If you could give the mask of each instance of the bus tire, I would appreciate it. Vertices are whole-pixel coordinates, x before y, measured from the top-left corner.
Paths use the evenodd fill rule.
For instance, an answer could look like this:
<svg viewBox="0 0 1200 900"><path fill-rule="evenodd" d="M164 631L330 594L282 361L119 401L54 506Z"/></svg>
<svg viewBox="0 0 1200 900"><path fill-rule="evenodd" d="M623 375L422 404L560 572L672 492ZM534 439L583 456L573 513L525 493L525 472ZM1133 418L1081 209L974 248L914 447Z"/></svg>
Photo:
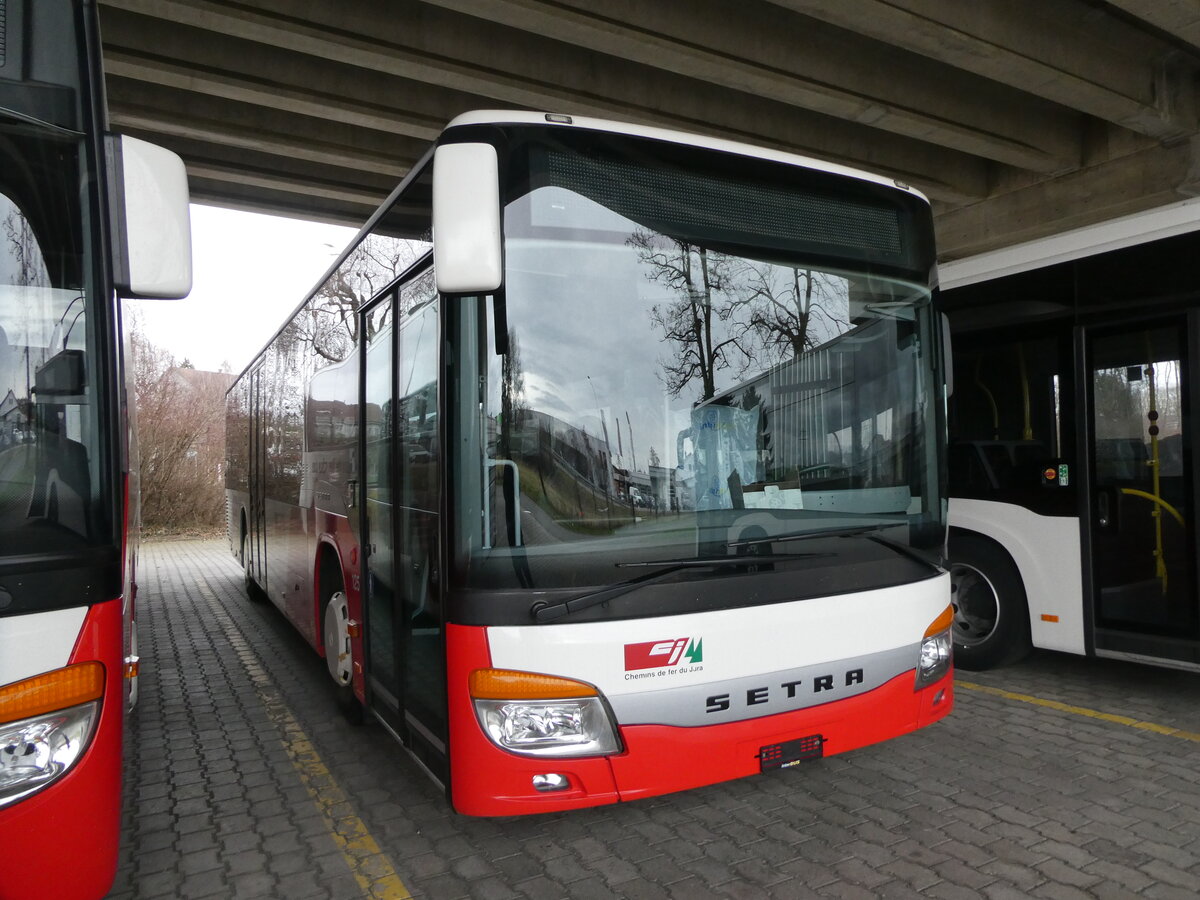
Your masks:
<svg viewBox="0 0 1200 900"><path fill-rule="evenodd" d="M952 632L955 667L967 670L983 670L1014 663L1027 656L1032 647L1027 602L1022 581L1015 565L1006 551L992 540L961 532L952 532L949 542L949 565L954 616Z"/></svg>
<svg viewBox="0 0 1200 900"><path fill-rule="evenodd" d="M335 685L337 706L346 720L355 725L362 725L364 718L363 709L353 691L353 665L352 646L348 628L349 618L347 597L339 583L334 590L330 591L323 606L322 623L323 644L327 669Z"/></svg>
<svg viewBox="0 0 1200 900"><path fill-rule="evenodd" d="M265 594L255 581L251 571L249 556L249 543L248 534L243 532L241 538L240 556L243 569L244 588L248 599L254 603L262 603L265 598Z"/></svg>

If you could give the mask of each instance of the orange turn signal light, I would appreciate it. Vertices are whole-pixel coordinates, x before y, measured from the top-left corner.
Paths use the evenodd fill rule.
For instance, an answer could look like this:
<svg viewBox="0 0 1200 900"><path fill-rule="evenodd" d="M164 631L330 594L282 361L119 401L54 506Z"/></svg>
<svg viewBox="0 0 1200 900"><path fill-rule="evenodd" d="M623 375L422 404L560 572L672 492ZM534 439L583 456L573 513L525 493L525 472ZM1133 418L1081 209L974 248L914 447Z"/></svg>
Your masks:
<svg viewBox="0 0 1200 900"><path fill-rule="evenodd" d="M933 621L927 629L924 635L927 638L940 633L950 628L953 622L953 610L952 606L947 606L945 610Z"/></svg>
<svg viewBox="0 0 1200 900"><path fill-rule="evenodd" d="M474 699L500 700L543 700L595 696L599 693L596 688L586 683L560 677L523 671L490 668L473 670L469 676L469 692Z"/></svg>
<svg viewBox="0 0 1200 900"><path fill-rule="evenodd" d="M105 670L103 664L93 661L69 666L29 678L0 688L0 723L14 721L64 709L101 698L104 692Z"/></svg>

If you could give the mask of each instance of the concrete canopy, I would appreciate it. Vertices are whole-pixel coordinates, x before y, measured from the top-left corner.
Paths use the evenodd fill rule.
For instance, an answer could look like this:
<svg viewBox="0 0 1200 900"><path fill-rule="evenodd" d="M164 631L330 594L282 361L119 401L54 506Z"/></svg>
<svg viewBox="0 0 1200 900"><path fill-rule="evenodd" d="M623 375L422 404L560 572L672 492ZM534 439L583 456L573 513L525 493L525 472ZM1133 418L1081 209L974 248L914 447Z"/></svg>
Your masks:
<svg viewBox="0 0 1200 900"><path fill-rule="evenodd" d="M99 0L112 128L168 146L184 157L197 201L355 225L363 222L451 117L469 109L515 107L600 116L741 140L854 165L912 183L934 200L941 257L950 260L1163 205L1200 193L1200 136L1196 84L1200 66L1200 8L1180 0L836 0L604 0L400 0L386 4L364 0Z"/></svg>

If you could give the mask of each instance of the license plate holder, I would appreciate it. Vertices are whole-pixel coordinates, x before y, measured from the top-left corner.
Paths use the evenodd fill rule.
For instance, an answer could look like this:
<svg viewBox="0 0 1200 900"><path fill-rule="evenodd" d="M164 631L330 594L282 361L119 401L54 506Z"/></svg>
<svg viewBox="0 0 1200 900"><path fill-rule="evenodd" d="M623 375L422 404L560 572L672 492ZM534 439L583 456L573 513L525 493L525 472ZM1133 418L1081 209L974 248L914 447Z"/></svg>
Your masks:
<svg viewBox="0 0 1200 900"><path fill-rule="evenodd" d="M795 766L807 760L821 758L823 754L824 737L818 734L803 737L779 743L761 746L759 754L761 772L765 772Z"/></svg>

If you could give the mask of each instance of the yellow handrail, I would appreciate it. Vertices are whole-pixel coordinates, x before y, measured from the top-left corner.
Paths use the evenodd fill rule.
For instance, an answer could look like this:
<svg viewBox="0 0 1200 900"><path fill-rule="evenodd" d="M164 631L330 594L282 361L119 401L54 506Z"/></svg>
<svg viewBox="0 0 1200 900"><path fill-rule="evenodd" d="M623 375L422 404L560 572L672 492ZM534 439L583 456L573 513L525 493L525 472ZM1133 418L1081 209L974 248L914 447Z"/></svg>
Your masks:
<svg viewBox="0 0 1200 900"><path fill-rule="evenodd" d="M1137 489L1129 488L1122 488L1121 492L1129 495L1138 496L1151 501L1163 508L1175 518L1181 526L1186 528L1186 523L1184 518L1180 512L1165 500L1151 493Z"/></svg>
<svg viewBox="0 0 1200 900"><path fill-rule="evenodd" d="M1156 505L1152 512L1155 528L1156 548L1154 553L1156 560L1156 575L1160 579L1163 595L1168 591L1168 577L1165 559L1160 506L1170 508L1161 498L1160 473L1160 451L1158 439L1159 432L1157 402L1156 375L1149 334L1146 339L1149 360L1145 368L1145 373L1148 377L1149 409L1147 413L1149 424L1147 431L1150 439L1151 457L1147 464L1151 467L1153 493L1148 495Z"/></svg>

